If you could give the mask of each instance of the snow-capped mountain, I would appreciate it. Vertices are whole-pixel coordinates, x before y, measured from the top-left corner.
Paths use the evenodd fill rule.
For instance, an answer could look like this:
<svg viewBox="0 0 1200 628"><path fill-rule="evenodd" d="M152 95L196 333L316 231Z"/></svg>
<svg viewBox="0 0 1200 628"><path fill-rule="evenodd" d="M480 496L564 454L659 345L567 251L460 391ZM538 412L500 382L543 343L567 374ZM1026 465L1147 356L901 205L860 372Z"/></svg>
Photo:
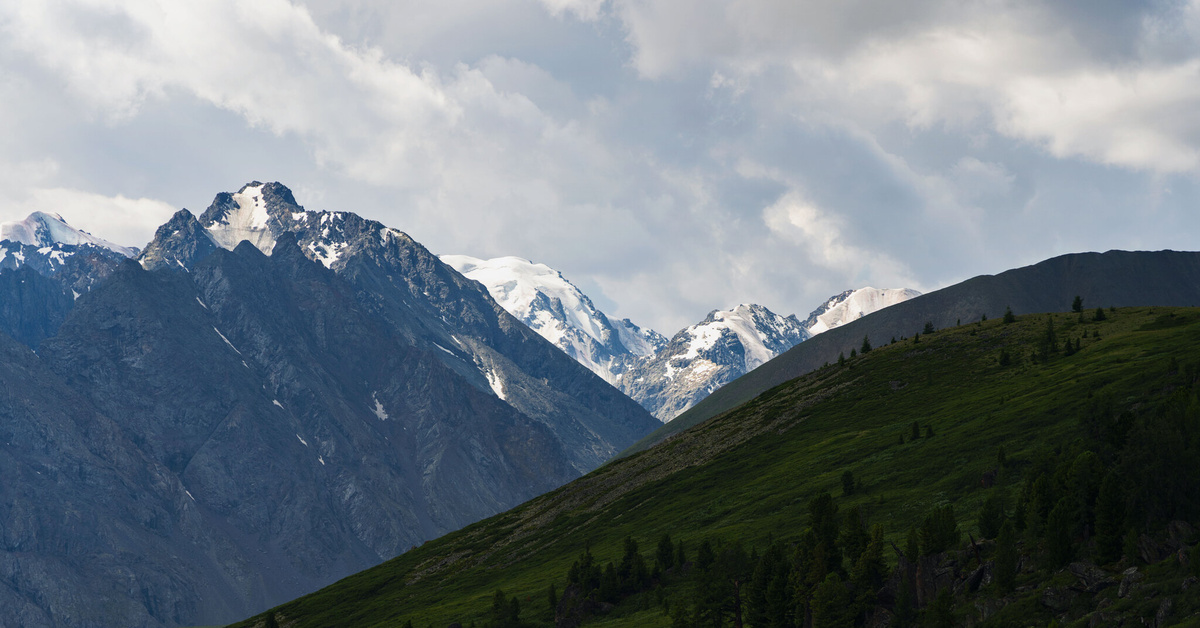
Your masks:
<svg viewBox="0 0 1200 628"><path fill-rule="evenodd" d="M34 211L26 220L0 223L0 270L27 267L61 285L64 291L73 298L92 289L98 282L108 276L120 261L137 255L139 249L118 245L70 226L60 215Z"/></svg>
<svg viewBox="0 0 1200 628"><path fill-rule="evenodd" d="M748 372L808 338L888 306L919 295L915 290L880 290L871 287L846 291L829 299L802 323L795 315L781 316L757 304L742 304L730 310L715 310L704 320L677 333L668 341L654 330L642 329L627 319L614 322L596 307L592 300L554 268L518 257L504 257L486 260L464 255L441 255L441 260L485 287L497 303L522 322L625 393L662 421L669 421L724 384Z"/></svg>
<svg viewBox="0 0 1200 628"><path fill-rule="evenodd" d="M543 264L537 264L519 257L504 257L486 260L463 255L441 255L440 259L468 278L480 282L501 306L540 335L610 383L616 385L620 377L643 358L654 355L668 340L653 330L639 328L628 319L613 321L595 306L589 298L559 272Z"/></svg>
<svg viewBox="0 0 1200 628"><path fill-rule="evenodd" d="M810 336L819 334L885 308L921 295L918 291L910 289L879 289L871 287L845 291L830 298L810 314L803 324L805 329Z"/></svg>
<svg viewBox="0 0 1200 628"><path fill-rule="evenodd" d="M71 226L59 215L42 212L33 212L26 220L0 223L0 239L41 248L59 245L68 245L72 246L91 245L104 248L128 257L134 257L139 251L135 248L118 245Z"/></svg>
<svg viewBox="0 0 1200 628"><path fill-rule="evenodd" d="M349 212L306 211L280 183L250 183L234 193L219 194L199 219L185 208L163 225L135 261L95 243L62 244L71 234L41 220L10 232L37 245L8 241L28 260L38 245L104 252L117 258L108 277L78 299L31 262L0 271L0 366L0 416L6 429L0 460L12 499L0 504L0 529L33 520L19 547L21 568L0 591L0 605L23 625L50 625L52 615L79 618L79 625L167 626L225 624L306 593L421 543L516 505L595 468L659 425L649 413L506 312L481 285L462 276L404 233ZM127 596L128 580L137 580L142 594ZM0 547L0 562L14 558Z"/></svg>
<svg viewBox="0 0 1200 628"><path fill-rule="evenodd" d="M663 349L624 376L619 383L620 388L665 423L697 403L721 386L739 377L807 338L808 334L795 316L781 316L760 305L742 304L730 310L712 311L706 319L677 333Z"/></svg>

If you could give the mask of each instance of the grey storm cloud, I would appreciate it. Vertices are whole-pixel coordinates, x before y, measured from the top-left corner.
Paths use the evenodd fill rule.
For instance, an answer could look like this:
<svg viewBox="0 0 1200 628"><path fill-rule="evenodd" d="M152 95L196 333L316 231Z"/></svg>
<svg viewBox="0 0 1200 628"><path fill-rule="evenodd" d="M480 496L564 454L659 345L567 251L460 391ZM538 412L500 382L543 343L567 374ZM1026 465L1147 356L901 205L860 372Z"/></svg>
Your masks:
<svg viewBox="0 0 1200 628"><path fill-rule="evenodd" d="M10 221L37 210L59 212L73 224L121 243L141 244L179 207L201 210L214 195L253 179L283 181L310 208L354 211L406 231L435 251L479 256L520 255L559 268L611 313L669 333L715 309L749 301L801 315L836 291L866 285L928 289L1067 252L1116 248L1195 249L1200 230L1200 2L1034 2L699 0L450 0L446 2L165 0L18 0L0 5L0 217Z"/></svg>

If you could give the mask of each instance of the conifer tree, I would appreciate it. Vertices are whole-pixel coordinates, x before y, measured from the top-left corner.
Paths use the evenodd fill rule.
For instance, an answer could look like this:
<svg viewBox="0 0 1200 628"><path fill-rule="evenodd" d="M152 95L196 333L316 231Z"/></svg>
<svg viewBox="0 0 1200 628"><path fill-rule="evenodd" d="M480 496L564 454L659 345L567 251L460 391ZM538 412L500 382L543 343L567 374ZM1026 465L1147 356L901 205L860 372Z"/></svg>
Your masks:
<svg viewBox="0 0 1200 628"><path fill-rule="evenodd" d="M914 562L920 557L919 534L916 528L910 528L907 538L904 553L907 560Z"/></svg>
<svg viewBox="0 0 1200 628"><path fill-rule="evenodd" d="M983 538L990 539L995 539L1006 519L1003 495L999 489L993 489L985 501L980 511L978 524L980 533Z"/></svg>
<svg viewBox="0 0 1200 628"><path fill-rule="evenodd" d="M552 582L548 587L547 596L548 605L551 616L555 616L558 605L558 598L555 586Z"/></svg>
<svg viewBox="0 0 1200 628"><path fill-rule="evenodd" d="M927 335L935 333L935 327L931 321L927 321L924 326L923 333Z"/></svg>
<svg viewBox="0 0 1200 628"><path fill-rule="evenodd" d="M875 605L876 599L875 595L882 585L888 574L887 566L883 558L883 548L884 542L882 526L877 524L872 528L869 540L853 566L850 580L857 594L856 603L858 607L857 615L861 615L869 610Z"/></svg>
<svg viewBox="0 0 1200 628"><path fill-rule="evenodd" d="M1106 316L1103 308L1098 307L1095 312L1093 316L1093 321L1097 321L1097 322L1106 320Z"/></svg>
<svg viewBox="0 0 1200 628"><path fill-rule="evenodd" d="M864 335L863 341L861 347L861 353L865 355L873 349L869 340L869 336Z"/></svg>
<svg viewBox="0 0 1200 628"><path fill-rule="evenodd" d="M1101 564L1111 563L1120 557L1125 517L1125 505L1119 482L1115 473L1109 472L1102 480L1095 509L1097 562Z"/></svg>
<svg viewBox="0 0 1200 628"><path fill-rule="evenodd" d="M827 491L813 498L809 503L809 510L812 522L811 527L816 536L817 548L825 565L825 571L839 571L841 567L841 552L837 543L840 528L836 519L838 508L832 497Z"/></svg>
<svg viewBox="0 0 1200 628"><path fill-rule="evenodd" d="M1058 347L1057 338L1053 323L1053 316L1048 316L1046 325L1041 344L1041 353L1044 360L1048 360L1050 356L1058 351Z"/></svg>
<svg viewBox="0 0 1200 628"><path fill-rule="evenodd" d="M852 566L857 562L870 540L862 519L859 507L855 506L848 511L845 518L841 535L841 543L847 563Z"/></svg>
<svg viewBox="0 0 1200 628"><path fill-rule="evenodd" d="M994 577L998 587L1002 593L1011 592L1014 588L1019 558L1016 546L1016 533L1011 522L1006 521L1001 527L996 540L996 546L994 562Z"/></svg>
<svg viewBox="0 0 1200 628"><path fill-rule="evenodd" d="M911 428L911 435L910 440L916 440L920 438L920 429L919 422L913 421Z"/></svg>
<svg viewBox="0 0 1200 628"><path fill-rule="evenodd" d="M1048 568L1057 569L1067 565L1072 559L1074 552L1072 544L1072 519L1071 515L1072 507L1068 498L1063 497L1051 511L1046 523L1045 544L1045 561Z"/></svg>
<svg viewBox="0 0 1200 628"><path fill-rule="evenodd" d="M710 541L704 540L697 551L696 566L703 571L707 571L711 565L715 562L715 557Z"/></svg>
<svg viewBox="0 0 1200 628"><path fill-rule="evenodd" d="M1004 324L1010 324L1016 321L1016 317L1012 311L1011 307L1006 306L1006 309L1002 319Z"/></svg>
<svg viewBox="0 0 1200 628"><path fill-rule="evenodd" d="M946 587L938 591L936 599L929 607L926 611L926 616L924 625L933 628L953 628L954 622L952 611L952 596L950 588Z"/></svg>
<svg viewBox="0 0 1200 628"><path fill-rule="evenodd" d="M855 621L853 610L852 600L848 590L837 573L830 573L817 587L813 594L812 609L812 625L831 628L853 628Z"/></svg>
<svg viewBox="0 0 1200 628"><path fill-rule="evenodd" d="M264 628L279 628L278 621L274 612L268 612L265 619ZM411 620L409 623L410 628L411 628Z"/></svg>
<svg viewBox="0 0 1200 628"><path fill-rule="evenodd" d="M854 493L856 489L856 485L854 476L852 470L847 470L843 472L841 480L844 495L849 495Z"/></svg>
<svg viewBox="0 0 1200 628"><path fill-rule="evenodd" d="M937 508L925 518L919 533L922 555L932 555L944 552L957 546L961 537L954 515L952 506L948 504L942 507Z"/></svg>
<svg viewBox="0 0 1200 628"><path fill-rule="evenodd" d="M675 566L675 558L674 545L668 533L664 533L658 544L656 555L656 565L660 571L664 572Z"/></svg>
<svg viewBox="0 0 1200 628"><path fill-rule="evenodd" d="M1077 313L1082 313L1083 309L1083 301L1081 297L1077 295L1074 298L1072 305L1072 312Z"/></svg>

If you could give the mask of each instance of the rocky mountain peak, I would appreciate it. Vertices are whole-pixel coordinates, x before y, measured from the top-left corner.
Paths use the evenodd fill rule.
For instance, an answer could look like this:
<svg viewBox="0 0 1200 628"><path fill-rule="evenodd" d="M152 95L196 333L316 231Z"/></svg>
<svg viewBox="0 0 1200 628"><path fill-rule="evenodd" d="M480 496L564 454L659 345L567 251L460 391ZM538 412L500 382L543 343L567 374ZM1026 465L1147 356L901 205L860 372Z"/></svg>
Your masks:
<svg viewBox="0 0 1200 628"><path fill-rule="evenodd" d="M826 300L821 306L814 310L804 322L803 326L810 336L818 334L853 321L879 310L921 295L918 291L910 289L879 289L871 287L866 287L858 289L847 290Z"/></svg>
<svg viewBox="0 0 1200 628"><path fill-rule="evenodd" d="M118 245L73 227L58 213L32 212L25 220L0 223L0 240L8 240L12 242L40 248L60 246L77 246L90 245L110 250L126 257L132 257L138 254L137 248Z"/></svg>
<svg viewBox="0 0 1200 628"><path fill-rule="evenodd" d="M181 209L173 215L169 221L158 228L154 238L146 247L139 258L139 262L148 270L155 270L166 267L175 267L185 270L189 269L198 261L209 255L219 247L209 233L189 210Z"/></svg>

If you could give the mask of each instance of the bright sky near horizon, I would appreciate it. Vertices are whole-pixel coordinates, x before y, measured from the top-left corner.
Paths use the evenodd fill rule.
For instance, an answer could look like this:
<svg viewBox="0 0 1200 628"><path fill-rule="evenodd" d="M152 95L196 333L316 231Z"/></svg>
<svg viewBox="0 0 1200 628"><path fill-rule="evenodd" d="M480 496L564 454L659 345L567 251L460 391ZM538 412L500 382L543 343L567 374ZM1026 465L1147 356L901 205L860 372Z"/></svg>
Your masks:
<svg viewBox="0 0 1200 628"><path fill-rule="evenodd" d="M669 334L717 309L748 301L802 316L833 293L864 285L929 289L1070 252L1114 249L1200 249L1200 0L1152 2L1112 0L958 2L950 0L446 0L439 2L364 0L14 0L0 4L0 222L50 210L105 239L141 247L180 206L200 214L216 194L254 180L283 182L307 208L352 211L405 231L437 253L524 257L558 268L608 312Z"/></svg>

